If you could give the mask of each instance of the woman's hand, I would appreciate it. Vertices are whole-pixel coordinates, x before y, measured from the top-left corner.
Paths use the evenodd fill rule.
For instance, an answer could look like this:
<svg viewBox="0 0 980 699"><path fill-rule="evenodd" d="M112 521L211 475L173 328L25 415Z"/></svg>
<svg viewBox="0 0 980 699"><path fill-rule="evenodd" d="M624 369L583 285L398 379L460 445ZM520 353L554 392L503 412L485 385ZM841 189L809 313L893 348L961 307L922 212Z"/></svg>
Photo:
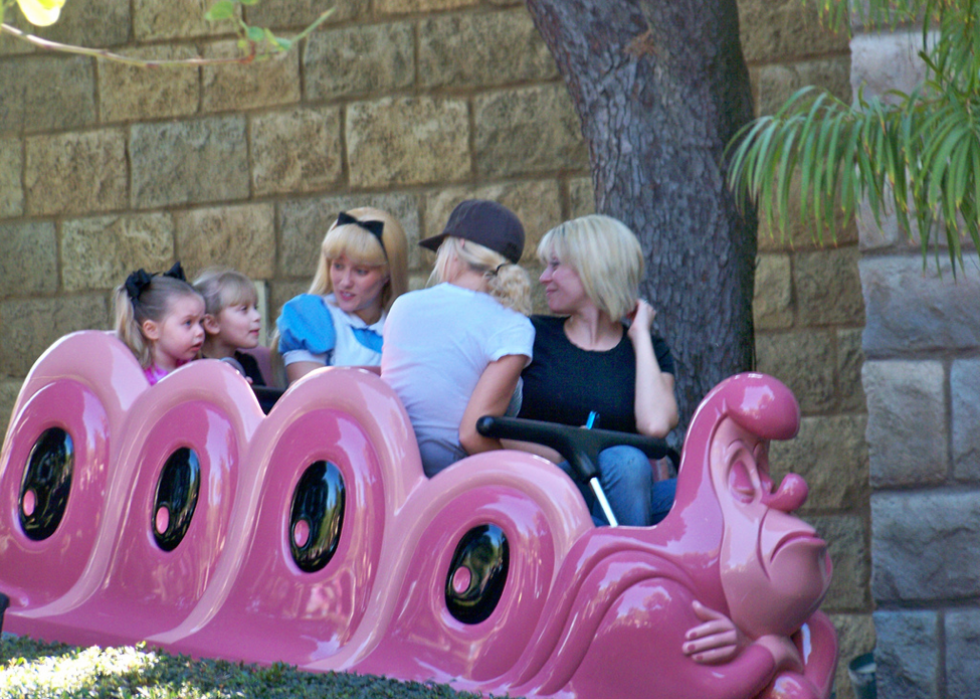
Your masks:
<svg viewBox="0 0 980 699"><path fill-rule="evenodd" d="M636 306L633 310L627 317L630 323L627 333L630 339L635 343L639 336L645 335L649 336L652 330L653 322L656 316L656 312L648 302L642 299L639 299Z"/></svg>
<svg viewBox="0 0 980 699"><path fill-rule="evenodd" d="M682 651L698 664L712 664L730 661L746 643L745 637L728 617L706 607L696 600L691 603L695 614L703 623L688 630L685 637L686 641L682 647Z"/></svg>

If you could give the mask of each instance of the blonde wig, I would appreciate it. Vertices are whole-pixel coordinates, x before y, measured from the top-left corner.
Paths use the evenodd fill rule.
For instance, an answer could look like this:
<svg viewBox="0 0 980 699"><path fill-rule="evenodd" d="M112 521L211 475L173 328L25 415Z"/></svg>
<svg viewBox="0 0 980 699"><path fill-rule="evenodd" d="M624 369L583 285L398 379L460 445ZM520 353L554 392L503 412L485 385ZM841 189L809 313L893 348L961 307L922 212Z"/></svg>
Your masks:
<svg viewBox="0 0 980 699"><path fill-rule="evenodd" d="M487 283L489 294L503 305L524 315L529 315L531 311L531 289L528 274L520 265L511 262L502 255L486 247L471 241L451 236L447 236L438 249L436 262L429 283L449 281L448 276L449 265L454 257L472 270L483 273Z"/></svg>
<svg viewBox="0 0 980 699"><path fill-rule="evenodd" d="M330 273L330 262L344 254L354 264L381 268L389 277L381 292L381 305L384 310L390 308L391 303L408 289L407 251L406 236L398 220L385 211L370 207L362 207L345 212L349 216L364 222L379 221L383 223L381 242L369 231L355 223L340 223L336 220L327 232L321 246L321 254L315 274L309 290L309 294L324 295L332 292Z"/></svg>
<svg viewBox="0 0 980 699"><path fill-rule="evenodd" d="M635 234L620 221L606 215L590 215L563 223L546 233L538 245L537 254L542 263L546 265L554 258L575 269L588 296L598 309L613 319L621 319L633 310L638 300L639 285L646 270L641 246Z"/></svg>

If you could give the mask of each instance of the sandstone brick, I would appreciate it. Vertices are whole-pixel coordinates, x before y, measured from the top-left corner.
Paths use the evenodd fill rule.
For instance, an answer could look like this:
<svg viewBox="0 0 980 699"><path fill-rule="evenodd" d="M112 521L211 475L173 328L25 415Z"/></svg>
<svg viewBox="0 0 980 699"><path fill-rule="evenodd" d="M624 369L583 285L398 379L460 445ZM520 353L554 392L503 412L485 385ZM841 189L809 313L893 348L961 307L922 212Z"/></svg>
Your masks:
<svg viewBox="0 0 980 699"><path fill-rule="evenodd" d="M51 56L31 56L8 61L0 73L0 133L34 132L50 130L63 130L88 126L96 121L95 94L95 78L92 59L77 57Z"/></svg>
<svg viewBox="0 0 980 699"><path fill-rule="evenodd" d="M57 245L55 227L51 222L31 222L8 224L0 224L0 297L19 296L50 293L56 291L58 286L57 269Z"/></svg>
<svg viewBox="0 0 980 699"><path fill-rule="evenodd" d="M19 216L23 213L24 201L24 193L22 184L23 160L22 140L14 138L0 139L0 218L14 217Z"/></svg>
<svg viewBox="0 0 980 699"><path fill-rule="evenodd" d="M774 478L780 479L790 472L802 475L809 487L809 495L805 508L809 510L851 510L865 507L870 497L868 471L869 467L868 450L865 440L867 417L862 415L835 415L803 418L797 438L785 442L775 441L770 444L770 462Z"/></svg>
<svg viewBox="0 0 980 699"><path fill-rule="evenodd" d="M0 57L7 56L11 56L35 53L35 49L28 42L19 40L8 34L0 34ZM34 27L28 23L21 12L16 7L12 7L4 14L4 23L12 26L24 32L33 33Z"/></svg>
<svg viewBox="0 0 980 699"><path fill-rule="evenodd" d="M213 3L203 3L199 0L132 0L133 12L133 29L136 39L141 42L177 38L187 38L230 33L234 32L235 24L234 20L225 20L218 22L209 22L204 19L205 10Z"/></svg>
<svg viewBox="0 0 980 699"><path fill-rule="evenodd" d="M69 291L111 289L122 283L129 272L141 268L156 272L167 270L174 260L174 221L169 213L149 213L70 220L63 224L62 253L62 275L64 288Z"/></svg>
<svg viewBox="0 0 980 699"><path fill-rule="evenodd" d="M756 71L758 96L756 102L756 115L774 115L792 95L805 86L812 86L825 91L847 103L851 101L850 66L849 55L793 63L774 64L762 66ZM820 92L813 91L814 96Z"/></svg>
<svg viewBox="0 0 980 699"><path fill-rule="evenodd" d="M303 280L307 287L315 271L323 238L339 212L365 206L370 206L387 211L399 220L405 232L410 253L418 248L417 243L420 238L419 201L414 195L394 194L379 195L348 195L289 201L279 206L279 226L281 233L279 257L279 274L286 277ZM275 289L274 293L279 303L283 302Z"/></svg>
<svg viewBox="0 0 980 699"><path fill-rule="evenodd" d="M944 389L945 376L941 363L932 361L868 361L863 367L863 385L867 397L868 415L867 439L870 452L870 479L873 487L887 487L941 483L946 477L948 457Z"/></svg>
<svg viewBox="0 0 980 699"><path fill-rule="evenodd" d="M746 61L750 63L763 62L776 62L788 59L848 52L848 37L846 32L835 33L822 26L817 13L818 4L805 4L790 0L739 0L739 22L742 46Z"/></svg>
<svg viewBox="0 0 980 699"><path fill-rule="evenodd" d="M860 255L856 246L797 254L794 261L794 279L798 302L798 313L801 322L809 326L836 324L864 325L864 308L858 262Z"/></svg>
<svg viewBox="0 0 980 699"><path fill-rule="evenodd" d="M478 5L480 0L375 0L374 5L375 12L383 14L393 14L416 13L444 10L450 10Z"/></svg>
<svg viewBox="0 0 980 699"><path fill-rule="evenodd" d="M0 303L0 327L4 328L0 336L0 374L21 378L25 376L38 357L57 339L70 332L90 328L110 329L110 318L106 296L102 294L89 294L83 296L7 301Z"/></svg>
<svg viewBox="0 0 980 699"><path fill-rule="evenodd" d="M186 203L201 203L219 200L244 199L249 195L249 178L244 116L229 116L190 121L136 124L131 128L130 155L133 170L131 191L132 203L138 209Z"/></svg>
<svg viewBox="0 0 980 699"><path fill-rule="evenodd" d="M496 201L512 210L521 221L525 229L525 244L522 262L526 264L535 260L538 242L546 232L561 222L560 192L556 180L536 181L478 187L468 187L444 189L428 197L426 201L426 237L440 234L454 207L465 199L487 199Z"/></svg>
<svg viewBox="0 0 980 699"><path fill-rule="evenodd" d="M980 359L954 360L950 374L950 388L952 408L952 439L954 476L959 480L980 481L980 412Z"/></svg>
<svg viewBox="0 0 980 699"><path fill-rule="evenodd" d="M597 213L593 186L591 178L584 177L569 179L568 186L568 199L569 205L568 218L569 220L590 214Z"/></svg>
<svg viewBox="0 0 980 699"><path fill-rule="evenodd" d="M168 67L148 68L126 65L109 61L103 61L98 63L98 75L101 116L104 121L129 121L186 116L197 112L199 98L199 69L187 67L172 68ZM185 60L199 55L194 47L160 45L126 51L127 55L147 60Z"/></svg>
<svg viewBox="0 0 980 699"><path fill-rule="evenodd" d="M449 99L434 99L427 97L401 97L351 104L347 113L347 149L350 168L350 184L356 187L384 186L456 181L469 176L471 171L468 137L468 110L464 101Z"/></svg>
<svg viewBox="0 0 980 699"><path fill-rule="evenodd" d="M344 96L402 89L411 86L414 81L415 48L413 26L407 22L390 24L359 26L317 32L309 37L303 56L304 90L308 100L324 100Z"/></svg>
<svg viewBox="0 0 980 699"><path fill-rule="evenodd" d="M834 219L829 229L819 234L815 225L811 206L808 205L806 216L802 216L801 206L802 198L799 176L794 176L790 186L789 203L785 219L786 225L781 229L777 219L771 224L767 221L761 207L759 211L758 241L758 252L814 249L852 243L858 240L857 226L853 218L845 218L836 206Z"/></svg>
<svg viewBox="0 0 980 699"><path fill-rule="evenodd" d="M269 113L253 117L250 130L252 168L251 175L253 192L257 195L310 191L322 189L343 179L341 120L340 109L332 107L315 108L297 108L289 111Z"/></svg>
<svg viewBox="0 0 980 699"><path fill-rule="evenodd" d="M829 616L837 632L839 647L839 659L835 681L836 699L856 699L847 671L848 662L858 656L871 651L875 648L875 630L872 616L868 614L830 614Z"/></svg>
<svg viewBox="0 0 980 699"><path fill-rule="evenodd" d="M941 665L938 615L933 611L875 611L874 618L877 634L877 645L875 651L877 693L883 698L920 699L940 699L938 669Z"/></svg>
<svg viewBox="0 0 980 699"><path fill-rule="evenodd" d="M129 0L74 0L64 4L58 22L48 27L32 27L32 33L55 42L92 47L111 47L127 43L130 38L131 17Z"/></svg>
<svg viewBox="0 0 980 699"><path fill-rule="evenodd" d="M920 30L882 34L861 34L854 37L851 42L851 79L855 91L863 85L865 97L879 96L886 101L895 100L884 93L896 89L909 92L924 80L926 74L925 67L918 55L922 45Z"/></svg>
<svg viewBox="0 0 980 699"><path fill-rule="evenodd" d="M876 493L872 496L872 556L875 563L872 580L872 588L877 602L917 602L974 597L980 594L980 500L976 491L929 490L912 492Z"/></svg>
<svg viewBox="0 0 980 699"><path fill-rule="evenodd" d="M833 339L829 333L810 331L764 335L756 338L757 370L773 375L783 381L794 392L804 414L825 412L836 407L836 393L834 376L835 366L833 359Z"/></svg>
<svg viewBox="0 0 980 699"><path fill-rule="evenodd" d="M125 136L122 130L109 129L100 131L33 137L28 139L26 145L25 185L27 196L27 212L34 215L94 212L125 208L127 202L127 170Z"/></svg>
<svg viewBox="0 0 980 699"><path fill-rule="evenodd" d="M519 8L513 11L472 14L456 14L435 16L419 22L419 78L426 88L446 87L459 88L506 84L515 82L547 80L558 76L557 66L546 45L525 8Z"/></svg>
<svg viewBox="0 0 980 699"><path fill-rule="evenodd" d="M980 296L980 275L974 267L959 271L954 279L948 259L928 263L924 268L920 254L901 257L866 257L858 262L864 291L867 321L864 337L864 349L867 354L892 355L910 352L919 353L926 351L945 352L961 349L972 349L980 346L980 314L976 314L977 300Z"/></svg>
<svg viewBox="0 0 980 699"><path fill-rule="evenodd" d="M0 424L6 432L8 428L11 417L23 382L20 380L0 380Z"/></svg>
<svg viewBox="0 0 980 699"><path fill-rule="evenodd" d="M946 669L947 695L948 699L971 699L976 696L977 689L980 685L980 655L977 651L980 646L980 609L970 608L948 610L945 615Z"/></svg>
<svg viewBox="0 0 980 699"><path fill-rule="evenodd" d="M482 95L475 98L475 142L477 171L484 176L503 176L557 170L588 168L588 158L578 119L566 88L561 82L548 85L515 89ZM550 114L550 119L541 119L542 114Z"/></svg>
<svg viewBox="0 0 980 699"><path fill-rule="evenodd" d="M368 14L369 0L263 0L259 3L245 8L247 19L250 24L261 27L302 29L316 21L323 12L332 12L325 21L326 25L359 18Z"/></svg>
<svg viewBox="0 0 980 699"><path fill-rule="evenodd" d="M296 296L307 292L313 275L311 270L309 279L303 281L277 282L271 285L269 304L269 311L270 325L273 333L275 329L275 322L281 313L282 306L290 299Z"/></svg>
<svg viewBox="0 0 980 699"><path fill-rule="evenodd" d="M867 405L862 383L862 368L865 360L862 348L862 329L845 329L837 331L838 350L837 355L837 370L840 401L840 410L846 412L867 413Z"/></svg>
<svg viewBox="0 0 980 699"><path fill-rule="evenodd" d="M299 52L295 50L278 54L264 61L245 64L236 63L204 66L202 76L202 108L204 112L233 111L295 103L300 100ZM206 58L230 58L240 55L240 50L234 41L223 41L206 46L204 53Z"/></svg>
<svg viewBox="0 0 980 699"><path fill-rule="evenodd" d="M755 287L753 303L754 326L758 330L791 328L793 322L793 314L792 273L789 255L778 254L776 255L761 255L757 257L755 276Z"/></svg>
<svg viewBox="0 0 980 699"><path fill-rule="evenodd" d="M864 517L856 515L832 515L820 516L812 515L805 517L806 521L816 528L819 534L829 545L828 549L833 563L833 576L831 586L822 606L824 610L859 610L868 608L870 604L870 558L866 543L868 531Z"/></svg>
<svg viewBox="0 0 980 699"><path fill-rule="evenodd" d="M205 268L213 266L224 266L231 267L254 279L267 279L273 276L275 264L275 213L273 204L252 204L241 206L220 207L175 213L177 253L190 274L196 274Z"/></svg>

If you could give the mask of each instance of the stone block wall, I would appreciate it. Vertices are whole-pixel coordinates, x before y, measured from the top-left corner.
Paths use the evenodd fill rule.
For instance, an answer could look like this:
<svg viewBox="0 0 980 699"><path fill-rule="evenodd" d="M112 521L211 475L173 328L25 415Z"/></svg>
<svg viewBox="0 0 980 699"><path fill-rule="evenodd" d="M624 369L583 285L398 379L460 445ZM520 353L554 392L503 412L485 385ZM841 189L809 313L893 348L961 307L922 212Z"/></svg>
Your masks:
<svg viewBox="0 0 980 699"><path fill-rule="evenodd" d="M255 64L145 70L79 57L40 52L6 35L0 36L0 420L6 421L20 383L37 356L58 337L74 329L111 326L111 290L133 268L164 269L180 258L191 275L212 264L233 265L261 283L268 299L266 319L274 319L283 301L308 287L322 235L339 210L370 204L392 211L410 236L413 286L423 285L432 259L413 243L440 230L454 204L470 196L496 199L518 212L529 233L525 262L536 277L535 243L553 224L595 210L587 157L576 116L554 63L521 0L264 0L245 10L248 21L289 37L333 4L336 10L320 29L284 58ZM783 238L763 226L760 233L755 310L758 368L782 379L794 390L804 411L803 427L796 441L772 448L775 470L802 472L812 487L804 515L832 542L837 574L826 604L840 630L844 659L874 646L870 611L868 458L863 436L867 417L860 381L863 307L859 284L857 234L852 222L840 221L831 244L820 244L800 225ZM815 83L848 100L850 61L847 39L822 29L813 4L794 0L740 0L742 38L759 114L771 112L799 87ZM202 21L206 0L72 0L44 37L150 58L223 57L235 50L230 25ZM851 696L845 680L837 696Z"/></svg>
<svg viewBox="0 0 980 699"><path fill-rule="evenodd" d="M867 318L862 344L867 358L862 377L868 404L867 440L870 448L872 590L875 606L877 694L884 699L958 699L975 696L980 685L980 433L980 278L975 250L965 244L965 269L953 270L943 249L924 266L918 243L910 243L894 218L885 217L880 229L869 215L859 220L861 259L859 265ZM877 94L892 87L908 91L924 77L917 55L922 35L914 31L883 35L860 34L853 41L853 82Z"/></svg>

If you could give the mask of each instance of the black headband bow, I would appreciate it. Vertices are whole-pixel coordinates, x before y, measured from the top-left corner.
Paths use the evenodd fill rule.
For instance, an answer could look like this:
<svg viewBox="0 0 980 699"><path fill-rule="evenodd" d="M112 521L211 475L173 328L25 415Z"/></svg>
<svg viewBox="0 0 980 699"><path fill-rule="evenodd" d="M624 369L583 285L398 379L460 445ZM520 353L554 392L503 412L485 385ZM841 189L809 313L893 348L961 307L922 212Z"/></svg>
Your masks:
<svg viewBox="0 0 980 699"><path fill-rule="evenodd" d="M361 221L343 211L338 214L337 221L337 225L344 225L353 224L372 234L377 240L387 260L387 254L382 237L384 229L384 221Z"/></svg>
<svg viewBox="0 0 980 699"><path fill-rule="evenodd" d="M147 273L144 269L140 268L129 275L124 284L125 289L132 302L137 302L140 296L152 282L152 278L157 275ZM178 261L166 272L162 273L162 276L166 276L186 282L186 278L180 262Z"/></svg>

